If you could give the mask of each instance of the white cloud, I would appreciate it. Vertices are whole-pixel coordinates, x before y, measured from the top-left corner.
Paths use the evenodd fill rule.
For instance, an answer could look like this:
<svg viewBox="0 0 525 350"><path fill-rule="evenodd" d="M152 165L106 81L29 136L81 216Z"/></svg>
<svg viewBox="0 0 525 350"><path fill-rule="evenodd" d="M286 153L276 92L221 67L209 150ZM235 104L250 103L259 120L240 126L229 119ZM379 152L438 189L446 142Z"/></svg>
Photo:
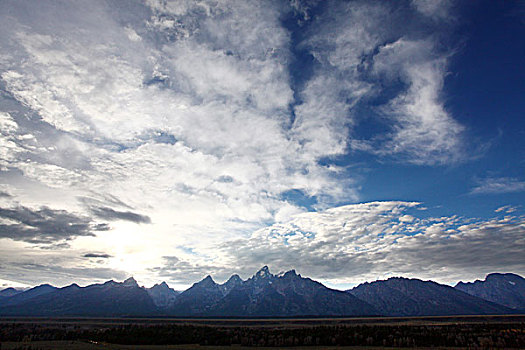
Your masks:
<svg viewBox="0 0 525 350"><path fill-rule="evenodd" d="M374 58L374 71L389 80L401 79L408 89L390 101L388 105L382 108L382 112L391 118L393 126L393 132L390 139L377 152L381 154L399 154L405 157L410 162L421 164L449 163L462 159L462 134L464 127L454 120L444 108L441 96L447 65L447 57L435 52L434 43L427 40L411 40L401 39L393 43L383 46Z"/></svg>
<svg viewBox="0 0 525 350"><path fill-rule="evenodd" d="M508 193L521 192L525 191L525 181L521 181L517 178L505 177L501 177L499 178L490 178L480 179L476 181L477 185L471 190L470 194L493 194Z"/></svg>
<svg viewBox="0 0 525 350"><path fill-rule="evenodd" d="M305 151L314 157L343 155L347 150L347 144L354 121L351 114L352 107L371 90L371 84L361 79L358 69L361 63L363 56L372 52L381 40L381 34L377 33L377 23L386 10L378 5L366 6L362 4L351 3L345 4L340 3L330 8L315 21L310 29L312 35L299 45L310 52L316 60L317 64L312 75L299 94L302 102L295 107L296 118L292 130L295 136L304 146Z"/></svg>
<svg viewBox="0 0 525 350"><path fill-rule="evenodd" d="M317 164L320 157L334 152L330 149L322 150L323 136L309 135L313 142L319 143L313 157L289 129L289 105L294 99L288 76L289 34L280 24L281 8L242 1L236 4L194 3L151 3L153 14L145 7L133 14L123 13L107 4L93 3L87 12L72 3L56 13L51 3L38 3L32 11L26 11L26 2L10 3L10 25L1 27L5 35L2 45L12 53L1 60L1 77L7 91L19 104L18 119L28 110L38 116L28 116L23 130L6 130L6 142L14 147L22 147L10 139L27 128L35 132L35 148L23 158L10 151L7 166L18 171L42 194L52 188L61 195L47 197L44 202L27 188L16 199L67 210L88 210L74 198L92 193L111 195L151 218L151 227L141 227L137 235L156 236L160 243L150 247L137 259L136 250L144 247L127 240L113 241L105 234L95 238L116 257L107 263L131 267L136 260L151 265L177 247L196 242L205 249L225 240L244 235L277 219L283 219L303 210L280 197L282 192L293 189L331 201L355 197L355 191L342 191L352 181L337 181L333 168ZM69 250L77 251L86 247L84 240L72 240ZM115 223L111 225L116 234L130 227Z"/></svg>
<svg viewBox="0 0 525 350"><path fill-rule="evenodd" d="M437 19L442 20L451 18L450 11L453 4L453 0L412 0L411 3L417 10L426 16Z"/></svg>
<svg viewBox="0 0 525 350"><path fill-rule="evenodd" d="M420 218L412 216L410 221L404 220L407 216L406 211L417 207L419 203L397 202L371 202L329 209L323 212L297 214L290 221L276 224L257 231L248 239L228 242L221 247L241 269L244 274L248 274L263 263L278 269L295 268L299 271L308 271L309 276L333 283L356 283L399 275L440 281L449 284L461 278L479 278L492 271L513 271L524 274L525 266L521 258L525 245L525 217L517 216L474 221L468 218L453 217L429 218Z"/></svg>
<svg viewBox="0 0 525 350"><path fill-rule="evenodd" d="M296 107L298 137L302 137L311 154L320 149L330 150L332 155L345 154L349 145L352 149L396 158L408 163L437 165L453 163L465 159L463 139L464 127L445 110L442 94L448 59L452 52L436 49L443 44L436 32L429 32L427 36L415 35L395 25L398 21L410 22L413 16L394 8L393 4L373 4L361 2L350 2L332 6L314 22L311 36L302 44L315 58L318 64L311 79L306 83L301 95L303 103ZM364 103L382 94L385 86L396 88L400 91L384 105L366 108L381 114L379 118L355 108L360 102ZM352 131L363 121L383 124L388 129L363 139ZM437 16L438 6L433 10Z"/></svg>
<svg viewBox="0 0 525 350"><path fill-rule="evenodd" d="M16 159L17 154L19 151L17 144L13 140L12 134L16 133L18 129L18 125L10 115L10 113L0 112L0 169L5 168L8 164Z"/></svg>
<svg viewBox="0 0 525 350"><path fill-rule="evenodd" d="M409 223L413 221L414 221L414 217L410 215L406 215L408 214L401 216L400 215L399 220L400 222Z"/></svg>
<svg viewBox="0 0 525 350"><path fill-rule="evenodd" d="M493 211L497 213L503 212L506 213L510 213L508 214L515 212L517 209L518 208L510 205L506 205L498 208Z"/></svg>
<svg viewBox="0 0 525 350"><path fill-rule="evenodd" d="M124 8L112 2L69 3L10 1L0 3L0 61L1 93L0 177L13 188L9 200L18 205L35 208L45 206L89 216L91 207L78 198L90 197L109 212L131 212L151 219L151 224L115 221L110 223L112 230L93 237L72 238L68 248L42 250L29 244L6 251L4 265L13 267L6 278L21 274L26 282L36 280L31 267L42 253L43 260L33 271L50 271L64 251L79 257L87 251L102 251L112 256L82 271L83 260L76 260L61 270L61 282L77 273L123 276L123 269L145 281L153 279L150 271L163 271L164 257L176 257L180 281L213 267L224 274L246 259L258 240L262 244L246 264L250 270L263 262L289 258L282 268L301 266L328 280L355 261L357 274L364 276L370 271L363 263L368 253L378 257L396 239L395 230L424 231L418 218L402 212L414 203L388 202L342 207L318 213L305 213L305 208L281 195L293 189L316 201L312 206L319 209L359 200L359 183L345 167L321 164L320 160L348 157L351 148L382 156L394 156L416 164L442 164L460 159L462 127L444 108L441 98L448 54L436 52L433 32L416 40L397 25L383 25L389 15L394 23L414 16L409 7L396 18L393 4L357 2L337 3L310 19L306 5L256 1L147 1L143 3L128 3ZM403 83L402 91L380 110L389 121L388 131L363 140L354 131L364 117L355 107L381 94L384 86L396 85L400 79ZM298 51L313 55L312 70L297 78L289 71ZM298 44L281 20L293 10L301 12L302 42ZM222 244L249 244L233 255ZM427 235L439 235L444 228L436 223ZM303 265L302 258L310 259L310 265ZM385 234L376 238L369 232Z"/></svg>

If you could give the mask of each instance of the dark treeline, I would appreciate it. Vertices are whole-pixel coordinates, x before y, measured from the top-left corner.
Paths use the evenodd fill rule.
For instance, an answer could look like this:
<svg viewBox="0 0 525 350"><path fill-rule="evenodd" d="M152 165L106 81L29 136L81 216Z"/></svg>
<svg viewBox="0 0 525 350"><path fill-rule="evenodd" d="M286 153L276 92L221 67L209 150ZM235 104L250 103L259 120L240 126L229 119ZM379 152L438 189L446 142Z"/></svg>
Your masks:
<svg viewBox="0 0 525 350"><path fill-rule="evenodd" d="M290 328L262 327L244 327L240 326L230 327L195 325L158 325L136 324L93 326L86 325L2 323L0 327L0 341L81 340L133 345L195 344L208 345L225 345L240 344L246 346L289 346L328 345L414 347L430 347L434 346L453 347L504 348L525 348L525 323L491 323L432 325L343 325Z"/></svg>

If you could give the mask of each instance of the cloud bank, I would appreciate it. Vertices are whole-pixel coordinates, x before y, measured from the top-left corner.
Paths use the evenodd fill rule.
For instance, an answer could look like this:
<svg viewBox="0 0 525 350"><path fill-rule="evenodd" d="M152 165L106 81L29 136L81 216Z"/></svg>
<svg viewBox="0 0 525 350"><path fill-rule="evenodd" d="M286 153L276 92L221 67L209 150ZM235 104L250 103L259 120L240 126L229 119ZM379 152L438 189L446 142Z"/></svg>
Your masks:
<svg viewBox="0 0 525 350"><path fill-rule="evenodd" d="M492 271L504 271L509 270L525 272L525 264L521 257L525 247L525 217L508 215L487 220L482 220L455 216L447 217L425 217L419 203L409 202L370 202L333 208L324 211L298 214L289 221L272 225L254 232L250 237L228 242L216 248L215 254L220 256L217 261L227 262L226 267L212 264L206 267L220 278L227 279L227 272L234 270L247 277L262 264L267 264L275 270L295 269L308 272L309 276L335 284L342 283L357 283L396 276L402 276L432 279L451 284L460 279L472 279ZM195 259L185 262L170 256L159 274L182 280L186 278L183 274L187 269L184 264L194 262L193 269L200 271Z"/></svg>
<svg viewBox="0 0 525 350"><path fill-rule="evenodd" d="M236 266L257 267L264 260L283 267L296 267L317 278L362 278L389 270L403 272L401 255L409 267L422 263L423 256L408 252L412 244L440 248L430 233L442 226L409 215L395 216L416 204L401 201L343 206L361 200L361 177L353 171L355 154L363 154L375 161L430 166L457 164L466 159L465 127L444 106L444 81L454 49L447 36L452 20L450 1L377 3L361 1L342 2L220 1L73 1L69 2L10 0L0 2L0 148L2 272L27 284L42 275L63 284L76 273L100 279L130 273L147 282L163 277L182 283L213 270L224 276ZM468 242L468 232L484 233L485 228L470 226L470 230L442 233L447 242ZM510 223L498 223L498 229L505 233ZM468 265L457 262L458 273Z"/></svg>

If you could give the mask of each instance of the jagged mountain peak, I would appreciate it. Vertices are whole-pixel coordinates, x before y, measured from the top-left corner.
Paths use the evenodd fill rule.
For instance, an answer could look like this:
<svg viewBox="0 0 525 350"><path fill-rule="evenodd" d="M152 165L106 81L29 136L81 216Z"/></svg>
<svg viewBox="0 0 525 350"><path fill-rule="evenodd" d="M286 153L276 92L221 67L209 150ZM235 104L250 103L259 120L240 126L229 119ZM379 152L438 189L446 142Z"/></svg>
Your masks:
<svg viewBox="0 0 525 350"><path fill-rule="evenodd" d="M265 265L252 277L257 278L266 278L273 277L273 275L271 274L269 269L268 266Z"/></svg>
<svg viewBox="0 0 525 350"><path fill-rule="evenodd" d="M242 281L242 280L238 274L233 274L228 280L226 283L230 282L231 281Z"/></svg>
<svg viewBox="0 0 525 350"><path fill-rule="evenodd" d="M235 274L234 273L227 281L220 285L223 295L224 295L228 294L231 290L238 286L242 285L244 282L240 277L239 275Z"/></svg>
<svg viewBox="0 0 525 350"><path fill-rule="evenodd" d="M295 269L293 269L286 271L282 271L275 275L275 277L280 278L288 277L292 276L296 276L300 277L301 276L297 274Z"/></svg>
<svg viewBox="0 0 525 350"><path fill-rule="evenodd" d="M371 315L376 313L373 307L347 293L330 289L310 279L300 277L293 269L278 276L271 274L268 267L264 266L250 278L223 295L214 303L207 308L200 311L203 315L226 316L288 316L311 315Z"/></svg>
<svg viewBox="0 0 525 350"><path fill-rule="evenodd" d="M159 284L156 284L150 288L146 288L146 290L152 299L155 305L160 308L164 309L172 305L177 297L179 293L170 288L167 283L163 281Z"/></svg>
<svg viewBox="0 0 525 350"><path fill-rule="evenodd" d="M164 281L159 284L157 286L157 284L153 287L158 286L159 288L168 289L170 288L168 284Z"/></svg>
<svg viewBox="0 0 525 350"><path fill-rule="evenodd" d="M198 282L194 284L194 286L207 287L209 287L217 285L217 284L210 275L207 275L205 278Z"/></svg>
<svg viewBox="0 0 525 350"><path fill-rule="evenodd" d="M283 277L302 277L298 274L297 274L295 269L291 269L293 270L286 271L283 275Z"/></svg>
<svg viewBox="0 0 525 350"><path fill-rule="evenodd" d="M135 277L129 277L129 278L125 280L122 284L123 286L132 287L138 287L138 283L137 282L134 278Z"/></svg>
<svg viewBox="0 0 525 350"><path fill-rule="evenodd" d="M78 284L74 283L72 284L62 288L63 289L80 289L80 286Z"/></svg>
<svg viewBox="0 0 525 350"><path fill-rule="evenodd" d="M486 280L459 284L468 287L478 287L482 294L478 297L469 294L477 290L462 292L460 288L412 278L392 277L386 280L365 283L347 292L331 289L316 281L302 276L291 270L273 275L265 265L246 281L235 274L222 284L217 284L209 275L181 293L173 290L164 281L150 288L138 287L137 281L132 277L122 282L109 281L103 284L95 284L83 287L73 284L67 287L59 288L44 284L11 296L2 296L0 315L50 316L54 315L85 316L114 316L145 315L180 316L248 316L252 317L273 316L339 316L373 315L400 316L477 314L509 314L524 310L522 306L525 299L525 279L517 275L496 273L487 276ZM515 310L504 307L504 303ZM491 303L489 298L497 298Z"/></svg>
<svg viewBox="0 0 525 350"><path fill-rule="evenodd" d="M162 281L161 283L156 283L150 288L145 288L148 289L155 289L159 290L170 289L170 287L166 282Z"/></svg>
<svg viewBox="0 0 525 350"><path fill-rule="evenodd" d="M231 276L226 282L222 284L223 286L230 285L236 285L242 283L243 281L238 274L235 274Z"/></svg>
<svg viewBox="0 0 525 350"><path fill-rule="evenodd" d="M511 273L492 273L486 276L485 280L477 280L473 282L458 282L455 288L466 293L518 310L525 310L525 279L518 275Z"/></svg>

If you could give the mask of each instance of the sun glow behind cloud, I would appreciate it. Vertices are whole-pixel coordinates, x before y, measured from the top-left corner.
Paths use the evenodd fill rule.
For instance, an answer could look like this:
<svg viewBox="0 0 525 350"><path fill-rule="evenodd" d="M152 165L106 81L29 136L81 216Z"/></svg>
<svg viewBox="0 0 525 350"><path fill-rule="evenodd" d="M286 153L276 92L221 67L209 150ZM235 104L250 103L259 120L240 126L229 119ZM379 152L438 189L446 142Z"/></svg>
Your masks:
<svg viewBox="0 0 525 350"><path fill-rule="evenodd" d="M2 171L2 264L5 277L32 284L43 278L56 283L121 277L132 274L148 285L161 279L184 285L213 271L221 279L234 272L247 273L265 262L278 268L290 267L324 280L355 281L384 275L385 271L406 272L397 261L410 244L441 244L442 240L458 240L467 245L468 238L442 230L454 218L439 218L435 223L404 212L414 205L404 202L385 202L372 211L375 204L345 207L360 200L360 175L352 173L352 155L360 151L375 159L427 166L462 163L468 159L464 135L465 127L448 112L442 99L444 82L453 48L443 45L447 32L440 23L450 24L450 2L396 4L359 2L336 2L324 7L318 4L250 1L151 1L141 2L89 2L7 1L0 4L1 56L0 167ZM436 261L437 276L460 275L468 264L450 265L455 272L445 269L445 261ZM390 234L399 229L417 231L421 238L395 240ZM514 227L516 236L523 232L518 217L497 227ZM293 73L300 54L308 58L309 68ZM374 125L366 135L356 132L363 120ZM375 232L371 220L382 220L387 216L389 221ZM405 263L420 264L420 257L407 257ZM349 159L350 167L336 163L340 157ZM49 232L49 221L61 232ZM348 226L337 226L339 221L356 223ZM284 18L292 18L295 25L286 25ZM314 6L323 8L311 18Z"/></svg>

